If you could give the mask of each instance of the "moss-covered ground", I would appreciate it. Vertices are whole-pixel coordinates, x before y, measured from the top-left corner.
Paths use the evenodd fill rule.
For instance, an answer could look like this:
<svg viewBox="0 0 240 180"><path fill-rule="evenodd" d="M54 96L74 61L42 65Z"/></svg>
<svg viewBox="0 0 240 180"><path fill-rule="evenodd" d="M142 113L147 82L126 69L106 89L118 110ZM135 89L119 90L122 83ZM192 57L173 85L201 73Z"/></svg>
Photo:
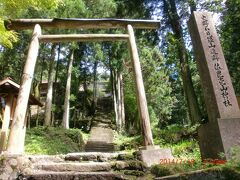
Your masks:
<svg viewBox="0 0 240 180"><path fill-rule="evenodd" d="M36 127L34 128L28 129L26 135L25 148L25 152L28 154L48 154L46 155L63 154L73 152L77 152L82 150L84 143L84 142L87 138L88 135L82 132L81 130L77 129L70 129L66 130L61 128L47 127Z"/></svg>

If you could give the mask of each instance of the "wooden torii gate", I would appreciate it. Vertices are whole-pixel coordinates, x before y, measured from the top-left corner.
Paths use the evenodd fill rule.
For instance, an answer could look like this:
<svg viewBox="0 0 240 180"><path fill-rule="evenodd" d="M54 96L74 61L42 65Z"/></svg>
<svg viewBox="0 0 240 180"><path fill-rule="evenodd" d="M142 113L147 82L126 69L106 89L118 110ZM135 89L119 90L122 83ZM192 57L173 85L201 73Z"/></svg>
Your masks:
<svg viewBox="0 0 240 180"><path fill-rule="evenodd" d="M11 20L5 21L5 27L10 30L17 30L34 29L28 52L27 59L24 67L16 108L13 119L13 124L10 132L7 150L9 154L20 154L24 153L24 141L25 139L24 122L31 86L38 54L39 46L39 42L67 42L76 41L80 42L95 41L129 41L129 49L132 59L132 64L134 71L134 76L136 87L138 107L142 128L142 132L144 139L144 146L153 146L153 141L147 104L140 64L133 28L140 29L158 29L160 25L159 21L150 20L102 19L17 19L15 20ZM98 29L111 28L120 28L127 29L128 33L124 34L72 34L50 35L41 35L41 28L76 29L87 29L94 28Z"/></svg>

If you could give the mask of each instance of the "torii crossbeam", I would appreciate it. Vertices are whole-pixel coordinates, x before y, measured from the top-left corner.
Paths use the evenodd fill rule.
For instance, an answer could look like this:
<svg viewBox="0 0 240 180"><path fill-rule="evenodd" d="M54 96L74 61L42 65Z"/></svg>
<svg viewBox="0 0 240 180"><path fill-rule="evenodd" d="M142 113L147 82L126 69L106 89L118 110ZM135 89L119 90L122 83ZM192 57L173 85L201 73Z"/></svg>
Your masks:
<svg viewBox="0 0 240 180"><path fill-rule="evenodd" d="M124 19L116 19L112 18L98 19L89 19L69 18L56 18L52 19L12 19L4 21L5 27L10 30L16 30L33 29L36 24L39 24L42 28L46 28L46 29L50 28L69 29L106 29L113 28L111 29L122 28L126 28L126 26L130 24L133 28L138 29L156 29L160 28L160 21L156 20L146 20Z"/></svg>

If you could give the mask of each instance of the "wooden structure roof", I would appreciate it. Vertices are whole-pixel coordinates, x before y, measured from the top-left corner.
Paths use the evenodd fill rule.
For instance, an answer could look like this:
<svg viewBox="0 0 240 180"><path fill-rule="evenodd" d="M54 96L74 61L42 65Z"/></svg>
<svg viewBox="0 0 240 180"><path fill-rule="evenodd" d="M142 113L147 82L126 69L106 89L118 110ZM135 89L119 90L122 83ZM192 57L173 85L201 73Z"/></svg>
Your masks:
<svg viewBox="0 0 240 180"><path fill-rule="evenodd" d="M9 94L11 93L16 95L17 96L19 91L20 85L19 85L10 78L8 77L4 79L5 80L0 81L0 97L5 97ZM32 94L30 94L29 99L29 105L37 105L42 107L43 105L40 101L35 98Z"/></svg>
<svg viewBox="0 0 240 180"><path fill-rule="evenodd" d="M70 18L56 18L52 19L14 19L6 20L4 21L5 27L9 30L16 30L33 29L36 24L38 24L43 28L48 28L69 29L89 29L93 28L97 29L108 28L126 28L128 24L131 24L133 28L140 29L158 29L160 26L160 21L156 20L144 20L122 19L109 18L99 19L90 19Z"/></svg>

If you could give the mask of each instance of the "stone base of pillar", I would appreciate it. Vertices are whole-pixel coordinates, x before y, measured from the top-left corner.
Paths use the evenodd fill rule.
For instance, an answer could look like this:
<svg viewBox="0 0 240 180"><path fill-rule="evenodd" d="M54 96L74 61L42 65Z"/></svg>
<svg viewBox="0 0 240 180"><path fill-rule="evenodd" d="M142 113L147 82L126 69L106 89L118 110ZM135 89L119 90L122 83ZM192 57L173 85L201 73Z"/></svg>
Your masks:
<svg viewBox="0 0 240 180"><path fill-rule="evenodd" d="M240 118L233 118L229 119L219 119L215 122L209 122L200 126L198 130L198 134L200 150L202 158L203 159L209 159L207 158L216 159L229 159L231 156L231 151L233 147L239 146L240 148Z"/></svg>
<svg viewBox="0 0 240 180"><path fill-rule="evenodd" d="M138 158L145 163L147 167L149 167L155 164L160 164L160 159L174 159L170 148L161 148L158 146L143 146L145 147L140 147L138 153Z"/></svg>

